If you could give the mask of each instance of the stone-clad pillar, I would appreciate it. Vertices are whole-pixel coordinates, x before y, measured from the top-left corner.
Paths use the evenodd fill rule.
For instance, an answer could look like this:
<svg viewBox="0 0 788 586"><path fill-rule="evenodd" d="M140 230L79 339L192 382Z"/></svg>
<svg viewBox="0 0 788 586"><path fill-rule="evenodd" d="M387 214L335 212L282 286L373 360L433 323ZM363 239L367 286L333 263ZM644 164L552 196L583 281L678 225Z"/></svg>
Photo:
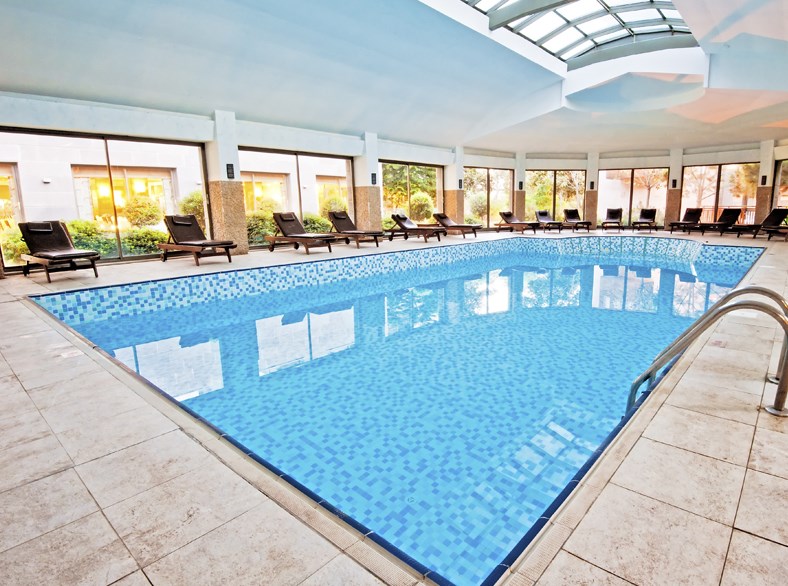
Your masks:
<svg viewBox="0 0 788 586"><path fill-rule="evenodd" d="M681 188L674 189L670 188L667 190L666 203L664 226L669 226L671 222L679 221L682 213L681 206L681 198L682 192Z"/></svg>
<svg viewBox="0 0 788 586"><path fill-rule="evenodd" d="M670 150L668 182L666 200L664 225L669 226L671 222L679 221L682 215L681 202L681 198L683 175L683 149L679 148L675 148Z"/></svg>
<svg viewBox="0 0 788 586"><path fill-rule="evenodd" d="M769 213L772 207L772 200L774 180L775 155L774 150L776 141L770 140L760 142L760 162L756 195L755 223L760 223Z"/></svg>
<svg viewBox="0 0 788 586"><path fill-rule="evenodd" d="M585 190L583 217L584 219L591 222L591 229L597 229L597 222L598 190Z"/></svg>
<svg viewBox="0 0 788 586"><path fill-rule="evenodd" d="M355 193L355 223L358 229L365 230L380 230L382 226L381 195L380 187L376 186L356 186L354 191Z"/></svg>
<svg viewBox="0 0 788 586"><path fill-rule="evenodd" d="M362 155L354 158L354 175L355 223L358 229L367 230L380 230L382 226L381 220L382 208L381 187L382 177L380 177L378 153L378 142L377 133L365 132L363 136L364 146L364 151Z"/></svg>
<svg viewBox="0 0 788 586"><path fill-rule="evenodd" d="M444 189L444 207L443 212L447 214L453 220L458 223L464 223L464 217L465 213L464 206L464 190L453 189L451 190Z"/></svg>
<svg viewBox="0 0 788 586"><path fill-rule="evenodd" d="M523 190L515 190L513 200L513 212L516 217L522 220L525 220L526 205L525 204L526 196L526 192ZM495 222L497 222L501 219L497 218L496 217Z"/></svg>
<svg viewBox="0 0 788 586"><path fill-rule="evenodd" d="M208 185L212 224L212 235L215 240L232 240L237 244L237 248L230 251L232 255L247 254L249 250L244 200L243 185L240 181L226 181L210 181Z"/></svg>
<svg viewBox="0 0 788 586"><path fill-rule="evenodd" d="M773 187L771 186L760 186L757 189L756 196L755 223L761 223L771 210Z"/></svg>

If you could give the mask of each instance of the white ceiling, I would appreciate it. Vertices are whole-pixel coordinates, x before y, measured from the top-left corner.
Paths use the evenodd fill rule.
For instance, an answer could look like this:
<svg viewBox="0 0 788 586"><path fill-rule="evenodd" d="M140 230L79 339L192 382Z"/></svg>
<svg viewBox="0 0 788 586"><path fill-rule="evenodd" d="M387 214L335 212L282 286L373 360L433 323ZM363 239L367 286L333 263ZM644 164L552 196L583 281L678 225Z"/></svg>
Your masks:
<svg viewBox="0 0 788 586"><path fill-rule="evenodd" d="M84 100L206 115L218 110L234 111L239 119L356 135L369 130L386 139L437 146L548 153L643 150L720 145L788 138L788 0L674 0L676 6L700 43L704 55L685 60L695 65L655 68L652 59L627 58L628 69L599 74L589 83L583 69L562 75L560 66L549 70L486 35L427 5L474 10L458 0L343 0L135 0L131 2L100 0L0 0L4 37L0 47L0 91ZM697 70L708 56L711 70Z"/></svg>

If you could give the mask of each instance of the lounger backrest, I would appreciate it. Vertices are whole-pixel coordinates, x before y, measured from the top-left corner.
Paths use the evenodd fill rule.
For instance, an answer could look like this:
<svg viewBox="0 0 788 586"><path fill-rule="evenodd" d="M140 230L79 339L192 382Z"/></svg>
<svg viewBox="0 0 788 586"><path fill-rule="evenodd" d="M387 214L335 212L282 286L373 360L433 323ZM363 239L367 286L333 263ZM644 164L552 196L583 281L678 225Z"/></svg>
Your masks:
<svg viewBox="0 0 788 586"><path fill-rule="evenodd" d="M648 222L655 222L657 210L653 208L645 208L640 210L639 221Z"/></svg>
<svg viewBox="0 0 788 586"><path fill-rule="evenodd" d="M537 221L544 222L551 222L554 220L548 210L536 210L536 217Z"/></svg>
<svg viewBox="0 0 788 586"><path fill-rule="evenodd" d="M336 230L340 232L347 231L356 231L356 226L345 211L329 211L328 214L329 218Z"/></svg>
<svg viewBox="0 0 788 586"><path fill-rule="evenodd" d="M432 215L438 223L445 227L451 227L458 225L446 214L441 212L437 212Z"/></svg>
<svg viewBox="0 0 788 586"><path fill-rule="evenodd" d="M61 222L56 220L50 221L32 222L18 223L23 239L32 255L41 252L51 252L61 250L74 249L73 243L65 225Z"/></svg>
<svg viewBox="0 0 788 586"><path fill-rule="evenodd" d="M304 234L306 231L298 218L294 213L290 212L276 213L276 211L273 215L274 220L283 236L289 236L295 234Z"/></svg>
<svg viewBox="0 0 788 586"><path fill-rule="evenodd" d="M403 229L414 229L418 227L412 220L403 214L395 214L397 213L391 215L391 218Z"/></svg>
<svg viewBox="0 0 788 586"><path fill-rule="evenodd" d="M577 209L564 209L565 221L581 221L581 218Z"/></svg>
<svg viewBox="0 0 788 586"><path fill-rule="evenodd" d="M620 222L622 218L623 214L623 208L608 208L605 222L606 221L616 221Z"/></svg>
<svg viewBox="0 0 788 586"><path fill-rule="evenodd" d="M503 221L507 223L522 223L522 221L518 218L510 211L501 211L499 213Z"/></svg>
<svg viewBox="0 0 788 586"><path fill-rule="evenodd" d="M205 236L194 215L167 215L165 218L165 224L173 240L176 244L193 241L205 240Z"/></svg>
<svg viewBox="0 0 788 586"><path fill-rule="evenodd" d="M682 219L683 222L689 222L698 223L701 218L703 210L702 208L687 208Z"/></svg>
<svg viewBox="0 0 788 586"><path fill-rule="evenodd" d="M718 218L717 222L732 225L736 223L741 215L743 209L739 208L727 208L722 210Z"/></svg>
<svg viewBox="0 0 788 586"><path fill-rule="evenodd" d="M762 226L767 227L775 227L781 225L788 217L788 208L775 208L765 217L762 223Z"/></svg>

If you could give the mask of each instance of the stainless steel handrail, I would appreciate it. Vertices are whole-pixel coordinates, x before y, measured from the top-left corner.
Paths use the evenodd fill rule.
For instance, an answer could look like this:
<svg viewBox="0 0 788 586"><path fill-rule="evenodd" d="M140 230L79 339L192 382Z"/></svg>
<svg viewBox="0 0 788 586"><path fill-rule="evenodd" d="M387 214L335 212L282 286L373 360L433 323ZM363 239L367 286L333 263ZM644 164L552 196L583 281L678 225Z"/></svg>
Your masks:
<svg viewBox="0 0 788 586"><path fill-rule="evenodd" d="M722 316L733 311L744 309L758 310L771 316L782 326L784 333L784 340L788 340L788 317L786 311L788 304L781 298L783 302L779 302L783 309L783 314L776 310L773 306L757 301L741 301L725 305L718 303L697 322L688 328L685 332L654 360L650 366L633 382L628 399L627 411L634 405L638 390L643 382L653 380L659 370L683 351ZM780 416L788 416L788 411L785 407L785 403L788 396L788 373L785 369L788 365L788 343L783 342L780 360L779 380L774 405L766 408L769 413ZM766 295L773 299L776 294L768 289L758 288L758 294L767 291ZM743 289L738 295L755 292L754 288Z"/></svg>

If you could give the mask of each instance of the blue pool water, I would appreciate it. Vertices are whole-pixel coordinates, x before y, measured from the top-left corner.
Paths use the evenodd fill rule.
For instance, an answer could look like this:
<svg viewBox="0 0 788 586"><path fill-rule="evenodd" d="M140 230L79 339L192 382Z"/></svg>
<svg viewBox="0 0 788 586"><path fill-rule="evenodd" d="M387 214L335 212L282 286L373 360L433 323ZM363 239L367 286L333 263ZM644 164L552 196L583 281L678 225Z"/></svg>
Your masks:
<svg viewBox="0 0 788 586"><path fill-rule="evenodd" d="M370 531L393 549L431 571L436 581L472 586L498 574L500 565L624 416L630 383L670 341L740 280L762 249L706 246L679 240L652 250L638 249L647 238L598 238L592 250L556 249L552 240L540 247L531 239L515 239L506 244L474 244L414 253L409 257L332 261L293 269L297 274L257 271L257 282L267 281L266 291L252 290L250 271L231 273L221 281L185 279L41 297L37 300L84 335L267 462ZM311 279L323 284L300 287Z"/></svg>

